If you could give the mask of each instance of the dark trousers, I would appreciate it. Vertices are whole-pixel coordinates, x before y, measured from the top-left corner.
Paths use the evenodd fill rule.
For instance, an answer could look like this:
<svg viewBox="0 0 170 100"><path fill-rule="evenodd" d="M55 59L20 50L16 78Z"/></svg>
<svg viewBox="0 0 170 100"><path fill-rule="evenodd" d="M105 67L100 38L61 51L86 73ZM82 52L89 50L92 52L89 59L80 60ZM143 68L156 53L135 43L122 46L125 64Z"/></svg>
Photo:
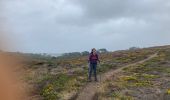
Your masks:
<svg viewBox="0 0 170 100"><path fill-rule="evenodd" d="M94 73L95 80L97 80L97 72L96 71L97 67L97 63L90 63L89 70L89 80L91 80L92 72Z"/></svg>

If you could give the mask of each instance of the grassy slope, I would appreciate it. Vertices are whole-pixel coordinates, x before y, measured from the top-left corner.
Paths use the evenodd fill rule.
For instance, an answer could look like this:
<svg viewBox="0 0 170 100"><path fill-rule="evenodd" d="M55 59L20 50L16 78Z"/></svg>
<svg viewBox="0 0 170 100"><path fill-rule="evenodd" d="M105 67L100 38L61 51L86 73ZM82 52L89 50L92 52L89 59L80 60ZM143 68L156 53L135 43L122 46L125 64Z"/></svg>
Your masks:
<svg viewBox="0 0 170 100"><path fill-rule="evenodd" d="M102 99L113 100L111 99L124 100L169 100L170 98L169 94L170 82L170 49L168 48L162 49L164 48L160 49L157 49L157 52L159 52L159 56L148 61L142 64L141 64L124 69L124 71L118 74L120 75L116 76L115 76L111 79L113 80L109 80L104 84L103 89L99 98L102 100Z"/></svg>
<svg viewBox="0 0 170 100"><path fill-rule="evenodd" d="M55 100L58 99L67 99L74 98L78 92L81 92L81 89L86 85L87 75L87 70L88 66L87 62L87 58L88 57L84 56L79 58L59 59L47 60L49 59L30 59L25 61L24 64L25 74L23 79L24 79L26 83L30 85L29 90L30 96L33 99ZM135 96L131 95L126 95L126 91L130 90L130 88L132 92L132 93L137 91L139 90L133 91L132 90L137 87L141 88L150 86L149 87L153 86L153 82L152 84L149 80L161 78L162 76L151 74L144 70L146 65L148 66L145 68L148 68L149 64L154 64L159 60L157 57L156 61L150 61L153 63L147 62L146 64L137 66L133 66L128 69L125 69L123 73L120 73L120 77L117 77L116 80L110 80L105 83L104 91L103 92L101 96L101 98L109 98L107 99L114 98L135 98ZM106 54L101 54L100 57L102 62L100 67L101 69L101 73L107 72L110 69L115 69L125 65L139 61L146 58L150 55L158 51L160 51L160 56L163 51L158 50L158 48L150 48L148 49L144 49L133 51L124 51L114 52ZM140 72L133 72L137 70L142 71ZM154 70L151 66L151 71ZM160 69L159 67L156 69ZM140 68L142 69L137 69ZM109 90L112 89L114 90Z"/></svg>

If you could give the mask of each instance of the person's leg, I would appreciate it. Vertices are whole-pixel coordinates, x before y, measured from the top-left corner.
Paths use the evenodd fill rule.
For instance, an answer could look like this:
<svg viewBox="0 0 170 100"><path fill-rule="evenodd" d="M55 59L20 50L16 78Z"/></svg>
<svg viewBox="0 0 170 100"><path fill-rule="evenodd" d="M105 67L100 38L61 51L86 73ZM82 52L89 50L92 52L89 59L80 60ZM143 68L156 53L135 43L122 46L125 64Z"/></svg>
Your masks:
<svg viewBox="0 0 170 100"><path fill-rule="evenodd" d="M93 67L91 63L89 66L89 79L88 77L89 81L91 81L92 69Z"/></svg>
<svg viewBox="0 0 170 100"><path fill-rule="evenodd" d="M97 64L94 64L93 67L94 73L95 81L97 81Z"/></svg>

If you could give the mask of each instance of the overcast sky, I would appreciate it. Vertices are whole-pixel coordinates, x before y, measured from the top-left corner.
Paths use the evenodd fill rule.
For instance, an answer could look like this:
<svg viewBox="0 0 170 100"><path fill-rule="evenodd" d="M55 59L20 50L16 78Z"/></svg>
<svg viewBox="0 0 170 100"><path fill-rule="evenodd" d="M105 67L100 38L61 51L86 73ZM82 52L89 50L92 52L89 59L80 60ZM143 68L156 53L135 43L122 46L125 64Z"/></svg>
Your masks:
<svg viewBox="0 0 170 100"><path fill-rule="evenodd" d="M133 46L142 47L154 46L159 45L165 45L170 44L170 0L5 0L0 4L4 4L3 5L1 16L1 20L5 20L6 29L13 39L18 46L17 51L27 52L42 53L42 52L53 53L58 53L89 50L94 47L98 49L99 48L105 48L111 51L115 50L126 49Z"/></svg>

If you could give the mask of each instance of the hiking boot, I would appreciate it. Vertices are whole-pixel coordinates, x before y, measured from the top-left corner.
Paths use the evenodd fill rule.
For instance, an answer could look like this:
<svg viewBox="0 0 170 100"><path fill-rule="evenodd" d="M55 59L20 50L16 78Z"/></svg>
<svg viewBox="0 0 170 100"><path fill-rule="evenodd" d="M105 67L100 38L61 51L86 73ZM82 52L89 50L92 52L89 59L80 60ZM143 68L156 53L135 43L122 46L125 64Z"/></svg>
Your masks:
<svg viewBox="0 0 170 100"><path fill-rule="evenodd" d="M95 78L95 82L98 82L97 78L96 80Z"/></svg>
<svg viewBox="0 0 170 100"><path fill-rule="evenodd" d="M90 80L89 78L88 82L92 82L91 78Z"/></svg>

